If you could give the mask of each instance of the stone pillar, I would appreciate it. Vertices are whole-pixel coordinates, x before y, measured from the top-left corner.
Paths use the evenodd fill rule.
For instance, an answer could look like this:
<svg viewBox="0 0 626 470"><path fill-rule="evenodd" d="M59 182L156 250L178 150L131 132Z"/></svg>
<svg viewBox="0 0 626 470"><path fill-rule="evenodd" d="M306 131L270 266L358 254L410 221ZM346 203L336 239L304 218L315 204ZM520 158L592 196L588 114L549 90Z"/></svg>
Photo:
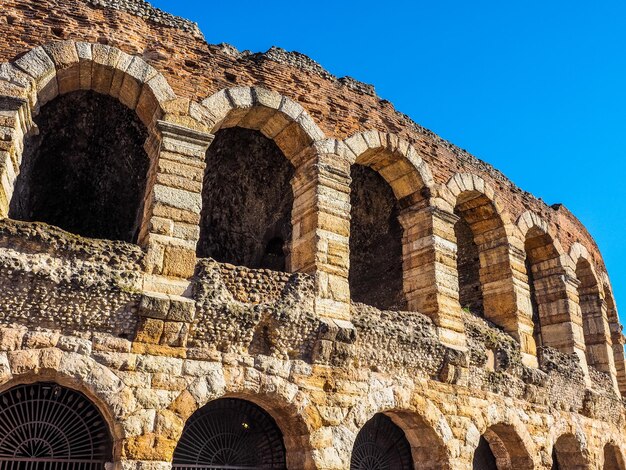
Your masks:
<svg viewBox="0 0 626 470"><path fill-rule="evenodd" d="M548 295L556 295L560 298L549 304L549 312L545 319L542 315L542 337L544 345L553 347L563 352L577 354L588 384L590 384L588 367L585 350L585 346L581 312L579 304L578 289L580 282L574 275L562 274L556 276L551 276ZM558 284L564 285L565 299L554 291Z"/></svg>
<svg viewBox="0 0 626 470"><path fill-rule="evenodd" d="M586 355L589 366L606 373L610 376L616 391L619 394L616 369L614 359L614 353L611 346L611 334L608 321L607 306L606 302L596 293L580 296L580 306L583 313L584 336L586 349Z"/></svg>
<svg viewBox="0 0 626 470"><path fill-rule="evenodd" d="M13 193L15 181L20 170L21 159L24 143L24 137L31 122L31 118L28 111L27 101L25 99L10 97L0 97L0 218L8 217L10 203Z"/></svg>
<svg viewBox="0 0 626 470"><path fill-rule="evenodd" d="M626 366L624 354L624 350L625 338L621 331L621 325L617 322L611 322L610 325L612 347L616 372L616 378L619 390L622 395L626 395Z"/></svg>
<svg viewBox="0 0 626 470"><path fill-rule="evenodd" d="M417 210L405 209L399 218L403 228L403 259L404 289L409 309L429 316L437 327L441 341L448 346L460 349L466 349L464 325L459 302L454 225L459 217L435 207L428 206Z"/></svg>
<svg viewBox="0 0 626 470"><path fill-rule="evenodd" d="M169 283L166 278L185 279L193 275L196 261L196 247L199 237L199 227L202 202L202 187L205 165L205 154L213 135L164 121L158 121L156 125L158 130L157 137L148 141L145 146L152 163L147 184L150 189L144 201L143 221L138 243L148 249L146 272L153 277L146 279L145 290L170 294L181 294L179 285L174 281Z"/></svg>
<svg viewBox="0 0 626 470"><path fill-rule="evenodd" d="M312 148L304 152L296 166L296 172L292 184L294 195L294 203L292 214L293 237L289 264L292 271L314 273L316 277L316 313L321 317L342 321L350 321L350 299L348 279L349 259L350 179L348 162L334 153L318 153Z"/></svg>
<svg viewBox="0 0 626 470"><path fill-rule="evenodd" d="M509 294L511 298L511 315L508 317L515 319L510 325L501 325L520 342L522 357L523 362L528 366L533 367L538 367L537 356L537 346L533 335L534 329L533 316L528 277L526 273L525 259L526 255L525 251L512 245L509 245L507 254L510 266L510 280L508 283Z"/></svg>

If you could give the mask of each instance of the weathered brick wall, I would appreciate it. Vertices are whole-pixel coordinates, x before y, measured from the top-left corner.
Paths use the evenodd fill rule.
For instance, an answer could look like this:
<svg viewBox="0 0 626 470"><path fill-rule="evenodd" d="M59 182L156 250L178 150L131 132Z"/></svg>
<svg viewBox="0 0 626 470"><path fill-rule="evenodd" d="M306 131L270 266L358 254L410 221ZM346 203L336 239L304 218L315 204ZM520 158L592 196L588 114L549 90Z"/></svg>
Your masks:
<svg viewBox="0 0 626 470"><path fill-rule="evenodd" d="M164 75L178 96L200 101L221 89L236 86L262 86L294 99L306 109L327 136L341 139L362 131L373 129L397 134L413 144L431 166L435 179L444 183L455 173L474 173L493 183L514 219L529 209L541 214L555 226L561 226L572 235L560 240L567 251L576 240L595 248L594 240L572 215L554 210L528 193L516 187L498 171L419 126L393 108L392 104L377 97L371 88L350 80L338 79L304 56L274 49L264 54L241 54L229 46L208 44L196 33L180 28L178 24L151 21L149 13L141 19L126 11L99 8L94 3L47 0L35 3L15 0L4 0L4 13L0 13L0 33L6 40L0 54L0 61L10 61L36 45L66 39L108 44L134 55L139 55ZM601 256L595 255L600 270L604 270Z"/></svg>

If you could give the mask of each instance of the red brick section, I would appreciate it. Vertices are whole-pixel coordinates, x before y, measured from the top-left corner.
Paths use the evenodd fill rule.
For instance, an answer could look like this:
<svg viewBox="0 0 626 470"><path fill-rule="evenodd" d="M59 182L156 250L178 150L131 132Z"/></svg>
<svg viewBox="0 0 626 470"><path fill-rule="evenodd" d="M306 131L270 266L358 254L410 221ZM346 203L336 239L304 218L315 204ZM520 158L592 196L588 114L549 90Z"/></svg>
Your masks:
<svg viewBox="0 0 626 470"><path fill-rule="evenodd" d="M140 55L151 65L163 73L178 96L200 101L223 88L259 85L278 92L293 99L304 106L327 136L342 139L355 133L371 129L394 133L407 139L422 153L422 158L429 164L436 182L446 182L453 174L466 172L479 175L492 184L514 218L530 208L552 224L558 224L562 247L567 251L576 240L593 249L592 256L600 271L606 270L594 241L581 224L563 206L557 212L515 186L490 166L477 160L433 135L429 135L403 115L395 111L392 104L343 84L336 79L265 58L262 54L243 58L228 47L210 45L193 33L147 21L122 11L98 8L80 1L46 0L2 0L2 11L0 15L0 35L3 39L0 51L0 61L10 61L29 50L35 45L63 39L71 39L111 45L131 54Z"/></svg>

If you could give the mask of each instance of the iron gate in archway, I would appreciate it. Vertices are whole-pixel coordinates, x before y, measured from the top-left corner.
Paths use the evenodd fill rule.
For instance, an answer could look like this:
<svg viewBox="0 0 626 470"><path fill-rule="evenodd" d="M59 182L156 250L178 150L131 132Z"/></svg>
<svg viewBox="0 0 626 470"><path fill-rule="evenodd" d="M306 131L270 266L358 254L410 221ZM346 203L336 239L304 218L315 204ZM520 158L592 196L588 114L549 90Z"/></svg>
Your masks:
<svg viewBox="0 0 626 470"><path fill-rule="evenodd" d="M209 403L194 413L189 419L174 453L173 470L286 470L286 457L282 434L272 417L259 407L252 403L244 400L231 398L222 398Z"/></svg>
<svg viewBox="0 0 626 470"><path fill-rule="evenodd" d="M350 466L350 470L408 470L413 469L413 463L410 446L402 429L393 423L389 416L379 413L367 422L358 434L353 447Z"/></svg>
<svg viewBox="0 0 626 470"><path fill-rule="evenodd" d="M106 462L112 460L112 444L108 427L98 409L82 393L51 383L35 383L16 386L0 394L0 470L102 470Z"/></svg>

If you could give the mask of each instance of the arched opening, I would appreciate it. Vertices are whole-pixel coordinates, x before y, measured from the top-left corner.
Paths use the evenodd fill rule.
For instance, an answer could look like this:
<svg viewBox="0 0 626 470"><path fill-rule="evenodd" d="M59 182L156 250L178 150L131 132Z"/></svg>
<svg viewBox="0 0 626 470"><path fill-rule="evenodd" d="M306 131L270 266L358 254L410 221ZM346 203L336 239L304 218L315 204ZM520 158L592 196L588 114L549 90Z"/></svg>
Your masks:
<svg viewBox="0 0 626 470"><path fill-rule="evenodd" d="M604 296L607 306L607 313L609 321L609 325L616 373L616 377L619 390L622 395L626 394L626 365L624 353L624 343L622 329L612 293L608 285L604 283Z"/></svg>
<svg viewBox="0 0 626 470"><path fill-rule="evenodd" d="M534 328L534 339L538 347L544 345L546 339L542 333L542 326L546 326L547 321L551 316L553 321L558 323L559 319L552 307L556 306L558 311L559 304L567 300L567 295L559 276L562 272L557 269L559 265L558 261L559 255L550 236L534 226L528 231L525 241L525 250L526 256L525 263L528 280Z"/></svg>
<svg viewBox="0 0 626 470"><path fill-rule="evenodd" d="M592 270L590 263L584 258L580 257L576 265L576 276L579 282L578 287L579 304L582 316L584 338L586 349L586 357L588 365L596 368L602 370L608 359L605 355L606 351L603 347L608 341L604 325L604 321L602 309L602 301L597 280Z"/></svg>
<svg viewBox="0 0 626 470"><path fill-rule="evenodd" d="M524 443L513 426L501 423L490 426L481 437L477 448L474 455L473 466L475 470L491 469L496 470L531 470L535 467L533 461Z"/></svg>
<svg viewBox="0 0 626 470"><path fill-rule="evenodd" d="M472 466L473 470L498 470L495 456L491 449L490 445L483 435L482 437L481 435L478 446L475 451L474 454Z"/></svg>
<svg viewBox="0 0 626 470"><path fill-rule="evenodd" d="M137 238L149 164L149 159L143 147L148 132L135 113L114 98L91 91L76 91L58 97L45 105L34 119L38 133L31 132L25 140L21 166L10 205L9 216L14 219L45 222L81 236L134 242Z"/></svg>
<svg viewBox="0 0 626 470"><path fill-rule="evenodd" d="M573 434L566 434L559 437L555 443L552 454L553 463L551 468L554 470L583 470L588 468L588 464L583 454L580 442L578 440Z"/></svg>
<svg viewBox="0 0 626 470"><path fill-rule="evenodd" d="M507 237L503 222L491 200L477 191L464 191L458 197L454 212L458 219L454 227L457 246L457 265L459 300L461 307L479 316L484 317L503 327L508 320L504 316L511 314L509 306L501 304L502 281L512 277L509 259Z"/></svg>
<svg viewBox="0 0 626 470"><path fill-rule="evenodd" d="M78 468L89 470L104 470L106 462L112 462L112 440L107 424L97 408L81 393L51 383L38 383L19 385L0 394L0 467L20 470L35 469L58 470L72 470Z"/></svg>
<svg viewBox="0 0 626 470"><path fill-rule="evenodd" d="M410 445L402 429L392 422L391 418L379 412L365 424L358 434L353 447L350 466L350 470L409 470L414 468Z"/></svg>
<svg viewBox="0 0 626 470"><path fill-rule="evenodd" d="M249 401L233 398L223 398L211 402L196 411L187 421L173 457L173 468L179 470L206 469L279 469L284 470L286 466L286 453L282 434L273 418L261 408Z"/></svg>
<svg viewBox="0 0 626 470"><path fill-rule="evenodd" d="M474 236L470 226L464 218L461 216L454 226L454 231L457 242L457 266L459 289L459 301L461 306L471 312L480 316L484 316L484 303L481 283L480 282L480 260L478 247L474 240Z"/></svg>
<svg viewBox="0 0 626 470"><path fill-rule="evenodd" d="M402 257L402 228L398 219L399 213L399 205L391 187L377 171L363 165L355 164L351 166L351 194L350 265L349 280L351 299L380 309L395 310L406 309L406 303L403 290Z"/></svg>
<svg viewBox="0 0 626 470"><path fill-rule="evenodd" d="M289 270L289 258L292 233L291 215L293 203L293 192L290 184L294 174L294 168L274 142L257 131L236 127L218 130L206 156L206 169L203 183L200 234L197 250L198 257L212 257L218 261L255 268L263 268L282 271Z"/></svg>
<svg viewBox="0 0 626 470"><path fill-rule="evenodd" d="M622 454L619 448L613 444L609 443L605 445L603 453L604 455L604 463L603 470L626 470L626 468Z"/></svg>

